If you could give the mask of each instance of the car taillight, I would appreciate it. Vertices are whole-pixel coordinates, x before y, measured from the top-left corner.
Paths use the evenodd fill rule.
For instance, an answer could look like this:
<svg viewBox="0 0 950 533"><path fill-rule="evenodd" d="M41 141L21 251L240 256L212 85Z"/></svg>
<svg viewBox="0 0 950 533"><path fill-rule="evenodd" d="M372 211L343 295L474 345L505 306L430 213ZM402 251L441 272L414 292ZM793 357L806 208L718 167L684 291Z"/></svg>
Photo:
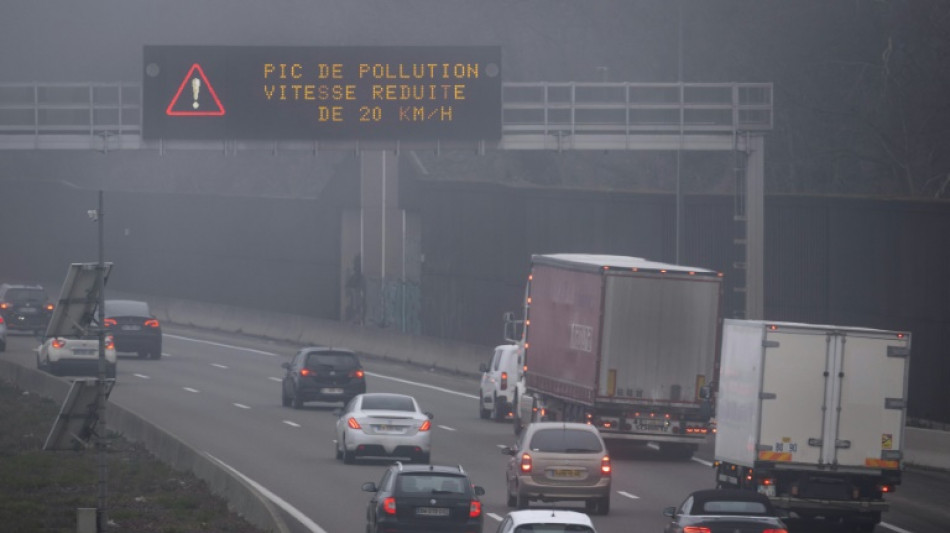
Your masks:
<svg viewBox="0 0 950 533"><path fill-rule="evenodd" d="M364 376L364 372L361 368L356 370L352 371L349 376L349 377L362 379Z"/></svg>
<svg viewBox="0 0 950 533"><path fill-rule="evenodd" d="M114 344L114 339L112 336L108 336L105 340L105 348L108 349L114 349L115 345Z"/></svg>
<svg viewBox="0 0 950 533"><path fill-rule="evenodd" d="M0 302L0 309L9 309L11 306L11 304L7 302Z"/></svg>
<svg viewBox="0 0 950 533"><path fill-rule="evenodd" d="M50 303L49 303L45 305L45 309L48 311L52 311L54 309L54 305Z"/></svg>
<svg viewBox="0 0 950 533"><path fill-rule="evenodd" d="M507 372L502 372L501 376L500 385L500 389L502 390L506 390L507 388L508 376Z"/></svg>
<svg viewBox="0 0 950 533"><path fill-rule="evenodd" d="M610 476L612 471L611 462L609 456L605 455L601 461L601 472L602 476Z"/></svg>
<svg viewBox="0 0 950 533"><path fill-rule="evenodd" d="M51 342L51 346L58 349L64 347L66 343L64 339L56 338Z"/></svg>
<svg viewBox="0 0 950 533"><path fill-rule="evenodd" d="M530 473L532 469L532 460L530 455L524 452L521 457L521 461L520 468L523 473Z"/></svg>
<svg viewBox="0 0 950 533"><path fill-rule="evenodd" d="M361 425L359 423L355 418L351 417L347 420L347 424L350 428L355 429L361 429Z"/></svg>
<svg viewBox="0 0 950 533"><path fill-rule="evenodd" d="M469 516L472 518L478 518L481 514L481 505L480 501L473 500L470 504Z"/></svg>
<svg viewBox="0 0 950 533"><path fill-rule="evenodd" d="M0 318L0 324L3 324L4 322L3 318L2 317L1 315Z"/></svg>
<svg viewBox="0 0 950 533"><path fill-rule="evenodd" d="M396 513L396 499L392 497L388 497L383 500L383 509L386 514L395 515Z"/></svg>
<svg viewBox="0 0 950 533"><path fill-rule="evenodd" d="M143 322L146 327L156 328L160 327L160 322L156 319L150 319Z"/></svg>
<svg viewBox="0 0 950 533"><path fill-rule="evenodd" d="M420 425L419 431L422 432L430 430L431 426L431 424L430 420L425 420L421 426Z"/></svg>
<svg viewBox="0 0 950 533"><path fill-rule="evenodd" d="M772 528L774 529L766 529L761 533L788 533L787 529L783 529L779 528L778 529Z"/></svg>
<svg viewBox="0 0 950 533"><path fill-rule="evenodd" d="M300 375L303 376L308 376L314 373L310 370L306 368L304 368L300 370Z"/></svg>
<svg viewBox="0 0 950 533"><path fill-rule="evenodd" d="M683 528L683 533L711 533L710 529L706 527L696 526L687 526Z"/></svg>
<svg viewBox="0 0 950 533"><path fill-rule="evenodd" d="M106 318L103 323L105 327L117 326L117 322L115 319L111 318Z"/></svg>

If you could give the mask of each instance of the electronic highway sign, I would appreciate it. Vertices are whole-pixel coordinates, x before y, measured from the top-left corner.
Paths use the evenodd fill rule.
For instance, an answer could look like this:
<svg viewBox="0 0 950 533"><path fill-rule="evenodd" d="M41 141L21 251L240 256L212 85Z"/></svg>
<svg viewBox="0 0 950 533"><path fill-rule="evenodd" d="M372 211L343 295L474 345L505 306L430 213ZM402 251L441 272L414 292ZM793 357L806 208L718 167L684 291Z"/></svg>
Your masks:
<svg viewBox="0 0 950 533"><path fill-rule="evenodd" d="M328 140L489 140L501 138L501 49L495 46L352 46L326 47L242 46L145 46L143 56L143 137L147 139Z"/></svg>

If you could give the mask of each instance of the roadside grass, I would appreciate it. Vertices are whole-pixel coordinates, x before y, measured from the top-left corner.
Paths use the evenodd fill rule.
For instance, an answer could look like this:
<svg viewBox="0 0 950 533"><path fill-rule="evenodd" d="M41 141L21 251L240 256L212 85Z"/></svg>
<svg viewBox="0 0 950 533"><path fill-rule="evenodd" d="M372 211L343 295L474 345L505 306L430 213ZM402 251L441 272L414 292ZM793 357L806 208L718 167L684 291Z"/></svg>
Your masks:
<svg viewBox="0 0 950 533"><path fill-rule="evenodd" d="M77 508L96 508L99 494L98 460L95 448L76 451L43 451L43 445L60 408L55 402L15 388L9 383L0 381L0 531L17 533L75 533L77 525ZM212 493L205 483L191 474L175 471L157 459L143 447L113 434L107 440L107 531L177 533L205 532L258 533L263 532L229 510L226 501Z"/></svg>

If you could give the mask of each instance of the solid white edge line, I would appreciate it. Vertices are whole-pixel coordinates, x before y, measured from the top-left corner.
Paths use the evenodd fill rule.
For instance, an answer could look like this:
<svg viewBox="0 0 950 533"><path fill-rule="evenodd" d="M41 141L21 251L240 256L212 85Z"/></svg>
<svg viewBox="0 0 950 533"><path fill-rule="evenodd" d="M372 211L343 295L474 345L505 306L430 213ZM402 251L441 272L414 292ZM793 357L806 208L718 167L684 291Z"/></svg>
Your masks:
<svg viewBox="0 0 950 533"><path fill-rule="evenodd" d="M896 532L899 533L912 533L911 531L904 529L894 525L883 522L879 522L879 525L886 528Z"/></svg>
<svg viewBox="0 0 950 533"><path fill-rule="evenodd" d="M479 396L459 392L453 390L417 382L369 372L365 372L365 375L407 384L439 391L467 398L475 399Z"/></svg>
<svg viewBox="0 0 950 533"><path fill-rule="evenodd" d="M293 427L297 427L298 428L302 426L292 421L287 420L283 420L283 424L284 423Z"/></svg>
<svg viewBox="0 0 950 533"><path fill-rule="evenodd" d="M700 458L692 457L691 460L700 464L708 467L712 467L713 466L712 462L701 459Z"/></svg>
<svg viewBox="0 0 950 533"><path fill-rule="evenodd" d="M270 352L226 344L209 341L164 333L163 335L173 338L216 346L252 352L277 358L278 354Z"/></svg>
<svg viewBox="0 0 950 533"><path fill-rule="evenodd" d="M272 502L294 518L313 533L327 533L326 531L297 509L273 493L224 462L205 451L205 455L225 468L249 484Z"/></svg>

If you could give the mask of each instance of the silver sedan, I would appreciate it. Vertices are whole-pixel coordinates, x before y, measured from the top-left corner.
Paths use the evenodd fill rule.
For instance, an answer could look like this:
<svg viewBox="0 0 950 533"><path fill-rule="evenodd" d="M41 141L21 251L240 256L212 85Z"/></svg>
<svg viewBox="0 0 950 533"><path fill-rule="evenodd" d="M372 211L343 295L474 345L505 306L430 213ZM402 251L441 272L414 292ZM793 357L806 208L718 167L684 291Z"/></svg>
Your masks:
<svg viewBox="0 0 950 533"><path fill-rule="evenodd" d="M388 393L365 393L356 396L342 409L337 410L335 451L337 459L342 459L344 463L350 464L358 458L395 458L429 464L430 458L431 425L432 414L421 410L418 403L412 396Z"/></svg>

